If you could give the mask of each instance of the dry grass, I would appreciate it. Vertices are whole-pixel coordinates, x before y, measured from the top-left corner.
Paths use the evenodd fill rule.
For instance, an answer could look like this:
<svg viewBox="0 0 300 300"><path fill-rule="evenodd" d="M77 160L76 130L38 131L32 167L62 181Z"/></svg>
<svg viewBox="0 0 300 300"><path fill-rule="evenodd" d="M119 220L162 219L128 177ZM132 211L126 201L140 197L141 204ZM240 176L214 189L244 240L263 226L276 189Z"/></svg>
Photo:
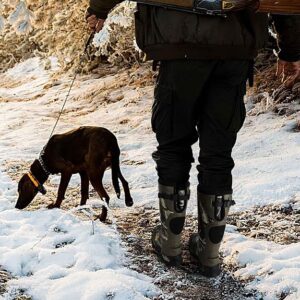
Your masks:
<svg viewBox="0 0 300 300"><path fill-rule="evenodd" d="M259 54L256 62L255 77L255 84L250 94L250 98L255 107L250 112L251 115L256 115L268 111L272 111L281 115L292 115L296 113L300 110L300 83L296 83L291 89L285 88L280 78L276 78L276 57L269 51L264 51Z"/></svg>

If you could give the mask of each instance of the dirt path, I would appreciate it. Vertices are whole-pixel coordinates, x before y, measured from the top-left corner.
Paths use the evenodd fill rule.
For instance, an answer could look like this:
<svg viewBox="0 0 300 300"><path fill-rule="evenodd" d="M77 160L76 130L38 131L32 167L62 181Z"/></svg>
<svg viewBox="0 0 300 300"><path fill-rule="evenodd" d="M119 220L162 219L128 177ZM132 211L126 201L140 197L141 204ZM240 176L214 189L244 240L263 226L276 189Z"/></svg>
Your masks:
<svg viewBox="0 0 300 300"><path fill-rule="evenodd" d="M120 234L128 253L130 264L128 267L142 273L146 274L154 279L154 283L165 293L157 299L192 299L215 300L227 300L260 299L260 296L254 291L245 290L243 283L236 281L224 265L225 270L217 279L208 279L197 273L197 266L190 263L190 257L188 253L187 244L189 234L195 230L196 226L196 221L193 217L188 217L184 237L184 249L183 253L184 259L184 263L181 269L171 268L165 267L163 263L159 262L152 249L150 241L152 228L159 222L158 210L140 208L128 210L114 209L113 214Z"/></svg>

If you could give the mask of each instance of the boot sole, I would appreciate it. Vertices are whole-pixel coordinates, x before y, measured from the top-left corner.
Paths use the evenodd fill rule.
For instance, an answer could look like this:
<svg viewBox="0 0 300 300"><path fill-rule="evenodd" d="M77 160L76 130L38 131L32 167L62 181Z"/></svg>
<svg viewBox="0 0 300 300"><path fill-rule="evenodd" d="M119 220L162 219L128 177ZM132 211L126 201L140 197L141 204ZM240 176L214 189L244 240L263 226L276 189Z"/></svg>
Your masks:
<svg viewBox="0 0 300 300"><path fill-rule="evenodd" d="M198 263L199 269L199 273L204 276L207 277L211 278L216 277L220 275L222 271L221 270L220 265L219 265L212 267L205 266L200 263Z"/></svg>

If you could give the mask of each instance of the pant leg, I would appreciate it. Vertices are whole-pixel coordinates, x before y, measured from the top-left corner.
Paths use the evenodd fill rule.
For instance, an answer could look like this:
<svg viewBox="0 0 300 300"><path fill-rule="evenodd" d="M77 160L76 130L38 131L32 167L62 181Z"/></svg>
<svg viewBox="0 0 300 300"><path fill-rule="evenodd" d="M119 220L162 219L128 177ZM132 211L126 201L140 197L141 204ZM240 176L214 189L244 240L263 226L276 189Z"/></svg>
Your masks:
<svg viewBox="0 0 300 300"><path fill-rule="evenodd" d="M189 172L191 167L191 163L194 161L191 146L197 141L198 137L196 126L198 118L197 111L198 99L216 63L212 61L193 61L179 60L177 61L165 61L161 62L160 70L155 90L155 97L152 112L152 127L157 139L158 143L157 151L153 152L153 157L157 165L157 170L160 184L168 186L185 186L189 178Z"/></svg>
<svg viewBox="0 0 300 300"><path fill-rule="evenodd" d="M213 195L218 194L223 195L232 193L232 177L231 172L234 166L234 162L231 155L233 147L236 141L237 134L244 122L246 112L243 99L246 89L246 84L249 67L249 61L219 61L216 66L203 92L202 106L198 122L198 129L200 140L200 147L199 164L197 168L199 172L198 177L199 183L198 190L203 193Z"/></svg>

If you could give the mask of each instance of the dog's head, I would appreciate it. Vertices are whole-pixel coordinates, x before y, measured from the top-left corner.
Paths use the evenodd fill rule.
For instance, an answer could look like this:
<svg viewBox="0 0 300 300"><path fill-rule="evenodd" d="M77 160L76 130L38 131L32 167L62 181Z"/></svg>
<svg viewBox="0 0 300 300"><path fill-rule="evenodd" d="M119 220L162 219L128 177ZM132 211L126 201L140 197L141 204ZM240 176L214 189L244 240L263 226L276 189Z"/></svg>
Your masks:
<svg viewBox="0 0 300 300"><path fill-rule="evenodd" d="M26 208L32 201L39 191L43 194L46 194L46 190L44 188L34 177L31 173L28 173L23 175L18 184L18 191L19 195L15 208L22 209Z"/></svg>

